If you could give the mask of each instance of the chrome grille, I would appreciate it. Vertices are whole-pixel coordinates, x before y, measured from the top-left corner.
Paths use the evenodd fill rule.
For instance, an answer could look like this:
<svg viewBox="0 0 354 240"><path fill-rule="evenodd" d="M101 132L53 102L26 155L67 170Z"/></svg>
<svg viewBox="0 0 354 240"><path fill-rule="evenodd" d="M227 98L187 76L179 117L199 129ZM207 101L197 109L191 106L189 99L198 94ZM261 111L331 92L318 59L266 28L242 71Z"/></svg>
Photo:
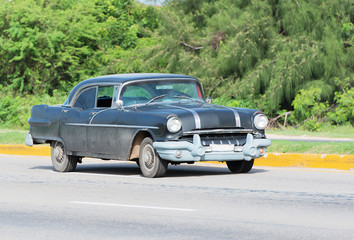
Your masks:
<svg viewBox="0 0 354 240"><path fill-rule="evenodd" d="M200 135L201 139L201 142L203 146L208 146L211 144L233 144L237 146L243 146L246 142L246 134L209 134L205 135ZM184 136L179 140L184 141L193 142L193 136Z"/></svg>

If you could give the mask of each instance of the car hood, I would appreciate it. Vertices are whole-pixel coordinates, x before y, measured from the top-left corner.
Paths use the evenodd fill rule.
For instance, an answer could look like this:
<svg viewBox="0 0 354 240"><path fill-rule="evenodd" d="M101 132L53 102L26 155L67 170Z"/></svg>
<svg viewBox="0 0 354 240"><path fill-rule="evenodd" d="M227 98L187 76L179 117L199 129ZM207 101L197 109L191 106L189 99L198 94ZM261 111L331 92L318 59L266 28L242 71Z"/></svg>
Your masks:
<svg viewBox="0 0 354 240"><path fill-rule="evenodd" d="M165 115L167 117L170 115L175 115L182 120L183 130L184 132L192 130L205 129L239 128L248 129L253 129L253 115L258 110L250 109L234 108L228 107L205 103L191 102L184 103L178 102L180 103L157 103L141 106L136 108L137 111L147 111L156 114L160 113Z"/></svg>

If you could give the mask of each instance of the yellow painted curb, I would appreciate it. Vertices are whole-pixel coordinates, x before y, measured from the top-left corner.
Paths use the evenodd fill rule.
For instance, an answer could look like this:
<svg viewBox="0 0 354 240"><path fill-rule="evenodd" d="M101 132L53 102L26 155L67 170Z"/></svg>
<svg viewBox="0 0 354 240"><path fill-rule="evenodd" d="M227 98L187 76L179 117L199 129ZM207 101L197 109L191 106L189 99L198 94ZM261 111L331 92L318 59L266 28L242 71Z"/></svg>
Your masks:
<svg viewBox="0 0 354 240"><path fill-rule="evenodd" d="M269 153L262 157L255 160L255 166L261 166L284 167L296 167L319 168L327 168L343 170L347 170L354 169L354 155L347 155L325 154L305 154L283 153Z"/></svg>
<svg viewBox="0 0 354 240"><path fill-rule="evenodd" d="M285 167L294 167L317 168L327 168L343 170L347 170L354 169L354 155L346 155L324 154L304 154L282 153L268 153L263 157L259 158L255 160L255 166ZM23 145L0 145L0 154L21 155L48 156L50 156L50 147L47 145L37 145L30 147ZM212 163L218 163L217 161Z"/></svg>
<svg viewBox="0 0 354 240"><path fill-rule="evenodd" d="M43 156L50 156L50 147L46 145L36 145L32 147L29 147L25 145L0 145L0 154L17 155L24 155Z"/></svg>

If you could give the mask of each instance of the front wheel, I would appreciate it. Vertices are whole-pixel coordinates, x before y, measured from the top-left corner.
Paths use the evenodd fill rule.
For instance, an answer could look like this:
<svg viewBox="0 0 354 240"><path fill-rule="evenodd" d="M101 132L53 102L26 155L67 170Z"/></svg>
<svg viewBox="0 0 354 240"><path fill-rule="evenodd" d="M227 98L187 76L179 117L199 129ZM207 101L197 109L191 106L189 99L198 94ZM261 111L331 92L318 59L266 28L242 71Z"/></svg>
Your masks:
<svg viewBox="0 0 354 240"><path fill-rule="evenodd" d="M249 172L252 168L254 163L254 159L253 159L249 161L244 160L240 161L227 161L226 163L230 171L234 173L245 173Z"/></svg>
<svg viewBox="0 0 354 240"><path fill-rule="evenodd" d="M168 162L160 158L153 147L153 142L151 138L147 137L142 141L140 148L139 155L139 166L143 175L150 178L159 177L164 176L167 171L168 163Z"/></svg>
<svg viewBox="0 0 354 240"><path fill-rule="evenodd" d="M58 142L52 142L51 145L51 157L53 168L54 171L61 172L67 172L74 171L77 165L77 163L79 159L79 157L67 155L65 152L64 146L62 143Z"/></svg>

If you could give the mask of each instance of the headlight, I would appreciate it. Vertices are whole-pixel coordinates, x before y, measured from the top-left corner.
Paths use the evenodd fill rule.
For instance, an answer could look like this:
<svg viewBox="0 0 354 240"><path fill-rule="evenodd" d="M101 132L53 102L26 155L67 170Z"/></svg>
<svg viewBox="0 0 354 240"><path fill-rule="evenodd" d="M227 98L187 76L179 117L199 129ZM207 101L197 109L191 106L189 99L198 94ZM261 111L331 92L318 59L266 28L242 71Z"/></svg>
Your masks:
<svg viewBox="0 0 354 240"><path fill-rule="evenodd" d="M262 130L266 128L268 124L268 119L265 115L261 114L257 115L256 115L254 119L254 124L257 129Z"/></svg>
<svg viewBox="0 0 354 240"><path fill-rule="evenodd" d="M174 133L178 132L181 128L182 127L182 123L180 119L176 117L171 117L173 118L169 118L167 122L167 128L170 132Z"/></svg>

